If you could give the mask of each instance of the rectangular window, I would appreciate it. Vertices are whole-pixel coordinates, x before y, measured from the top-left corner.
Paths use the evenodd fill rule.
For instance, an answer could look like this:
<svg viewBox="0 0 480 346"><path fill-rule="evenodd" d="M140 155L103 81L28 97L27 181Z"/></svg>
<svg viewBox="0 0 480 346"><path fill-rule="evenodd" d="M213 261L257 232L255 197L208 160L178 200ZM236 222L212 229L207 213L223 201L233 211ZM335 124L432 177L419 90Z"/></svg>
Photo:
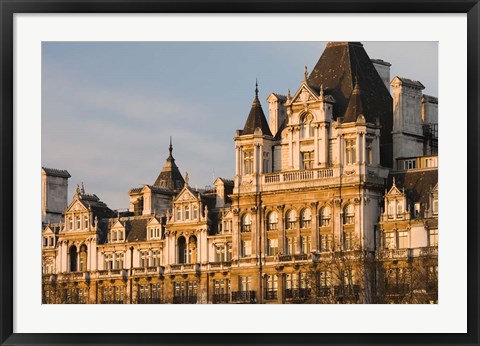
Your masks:
<svg viewBox="0 0 480 346"><path fill-rule="evenodd" d="M251 240L243 240L241 241L242 247L242 257L247 257L251 256Z"/></svg>
<svg viewBox="0 0 480 346"><path fill-rule="evenodd" d="M116 253L115 256L115 269L123 269L124 267L124 254L122 253Z"/></svg>
<svg viewBox="0 0 480 346"><path fill-rule="evenodd" d="M68 218L69 224L69 230L73 230L73 218L71 217Z"/></svg>
<svg viewBox="0 0 480 346"><path fill-rule="evenodd" d="M303 254L307 254L311 252L311 236L302 236L301 239L301 253Z"/></svg>
<svg viewBox="0 0 480 346"><path fill-rule="evenodd" d="M388 232L384 234L385 239L384 248L387 249L395 249L395 237L394 232Z"/></svg>
<svg viewBox="0 0 480 346"><path fill-rule="evenodd" d="M190 218L190 206L186 206L185 209L185 220L189 220Z"/></svg>
<svg viewBox="0 0 480 346"><path fill-rule="evenodd" d="M351 140L347 140L345 141L346 147L345 146L346 160L346 165L353 164L356 162L356 140L352 139Z"/></svg>
<svg viewBox="0 0 480 346"><path fill-rule="evenodd" d="M114 293L115 297L114 298L114 303L117 304L123 304L124 300L125 290L123 286L115 286Z"/></svg>
<svg viewBox="0 0 480 346"><path fill-rule="evenodd" d="M181 207L176 207L176 220L178 221L182 219L182 216Z"/></svg>
<svg viewBox="0 0 480 346"><path fill-rule="evenodd" d="M243 151L244 159L244 175L248 175L253 173L253 151L245 151L244 153Z"/></svg>
<svg viewBox="0 0 480 346"><path fill-rule="evenodd" d="M411 169L415 169L416 167L416 160L414 159L412 160L405 160L404 163L404 169L406 170Z"/></svg>
<svg viewBox="0 0 480 346"><path fill-rule="evenodd" d="M224 259L225 249L224 245L215 245L215 262L223 262Z"/></svg>
<svg viewBox="0 0 480 346"><path fill-rule="evenodd" d="M288 255L291 255L296 254L297 250L297 237L287 237L286 240L286 250Z"/></svg>
<svg viewBox="0 0 480 346"><path fill-rule="evenodd" d="M420 216L420 214L421 206L419 202L416 202L414 205L414 217L416 218Z"/></svg>
<svg viewBox="0 0 480 346"><path fill-rule="evenodd" d="M268 244L268 256L276 256L278 253L278 239L269 239L267 240Z"/></svg>
<svg viewBox="0 0 480 346"><path fill-rule="evenodd" d="M227 243L227 261L231 261L232 257L232 243Z"/></svg>
<svg viewBox="0 0 480 346"><path fill-rule="evenodd" d="M84 216L84 228L87 229L89 228L89 220L88 216Z"/></svg>
<svg viewBox="0 0 480 346"><path fill-rule="evenodd" d="M403 212L403 205L402 201L398 201L400 202L397 202L397 218L402 216Z"/></svg>
<svg viewBox="0 0 480 346"><path fill-rule="evenodd" d="M76 229L81 229L81 218L80 216L76 216Z"/></svg>
<svg viewBox="0 0 480 346"><path fill-rule="evenodd" d="M161 264L161 255L160 250L154 250L152 253L152 265L155 267L159 267Z"/></svg>
<svg viewBox="0 0 480 346"><path fill-rule="evenodd" d="M438 200L436 197L433 201L432 211L434 215L437 215L438 213Z"/></svg>
<svg viewBox="0 0 480 346"><path fill-rule="evenodd" d="M109 270L113 269L113 254L109 253L111 254L104 254L104 270Z"/></svg>
<svg viewBox="0 0 480 346"><path fill-rule="evenodd" d="M263 155L263 161L262 172L265 173L269 173L269 154L268 152L264 152Z"/></svg>
<svg viewBox="0 0 480 346"><path fill-rule="evenodd" d="M353 232L345 232L344 235L344 250L353 250Z"/></svg>
<svg viewBox="0 0 480 346"><path fill-rule="evenodd" d="M373 164L373 147L372 140L367 140L367 149L366 147L367 153L366 151L367 164L369 164L369 165Z"/></svg>
<svg viewBox="0 0 480 346"><path fill-rule="evenodd" d="M313 151L311 152L302 152L302 156L303 168L307 170L308 169L313 169L313 160L314 162L313 155Z"/></svg>
<svg viewBox="0 0 480 346"><path fill-rule="evenodd" d="M140 254L140 266L141 268L145 268L149 266L149 252L147 251L141 251Z"/></svg>
<svg viewBox="0 0 480 346"><path fill-rule="evenodd" d="M321 252L327 252L332 250L332 235L330 234L321 234L320 236L320 240Z"/></svg>
<svg viewBox="0 0 480 346"><path fill-rule="evenodd" d="M408 232L404 231L400 232L398 232L398 248L400 249L404 249L408 248Z"/></svg>
<svg viewBox="0 0 480 346"><path fill-rule="evenodd" d="M438 229L430 229L429 232L429 246L435 247L438 246Z"/></svg>
<svg viewBox="0 0 480 346"><path fill-rule="evenodd" d="M252 281L251 277L240 277L240 291L246 292L244 291L250 291L252 288Z"/></svg>
<svg viewBox="0 0 480 346"><path fill-rule="evenodd" d="M46 247L48 246L48 238L44 238L43 246Z"/></svg>

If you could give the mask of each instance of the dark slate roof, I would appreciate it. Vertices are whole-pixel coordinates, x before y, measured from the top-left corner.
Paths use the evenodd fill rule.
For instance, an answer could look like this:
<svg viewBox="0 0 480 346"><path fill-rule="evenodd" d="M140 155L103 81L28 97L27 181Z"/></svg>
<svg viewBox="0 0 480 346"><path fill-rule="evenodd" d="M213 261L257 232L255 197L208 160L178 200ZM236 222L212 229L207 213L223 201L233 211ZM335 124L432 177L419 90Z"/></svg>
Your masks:
<svg viewBox="0 0 480 346"><path fill-rule="evenodd" d="M99 218L107 218L112 217L115 213L103 202L94 194L87 194L79 192L76 192L76 195L79 201L86 207L92 210L95 216Z"/></svg>
<svg viewBox="0 0 480 346"><path fill-rule="evenodd" d="M344 122L353 122L357 121L357 117L362 114L364 113L363 103L361 97L361 91L358 85L358 83L356 83L349 101L348 106L345 112L344 117Z"/></svg>
<svg viewBox="0 0 480 346"><path fill-rule="evenodd" d="M334 117L344 117L354 88L355 79L357 80L361 93L361 98L366 122L375 123L378 117L381 125L381 165L389 167L393 166L392 137L391 133L393 124L392 105L392 97L360 42L330 42L318 61L307 80L308 85L318 92L323 85L325 94L332 95L336 101L333 107Z"/></svg>
<svg viewBox="0 0 480 346"><path fill-rule="evenodd" d="M176 191L178 191L182 189L184 185L184 179L180 172L178 167L175 163L175 159L174 159L172 154L173 148L170 141L169 151L169 155L163 167L161 172L154 183L153 186L161 188L167 188Z"/></svg>
<svg viewBox="0 0 480 346"><path fill-rule="evenodd" d="M281 138L282 131L285 129L287 121L285 118L280 125L275 135L274 140L280 140Z"/></svg>
<svg viewBox="0 0 480 346"><path fill-rule="evenodd" d="M256 128L259 127L262 131L263 135L272 136L270 129L259 100L258 95L258 86L255 90L255 97L253 101L252 106L243 130L241 135L253 134Z"/></svg>
<svg viewBox="0 0 480 346"><path fill-rule="evenodd" d="M275 93L271 93L277 97L277 99L278 99L282 101L286 101L287 100L287 96L281 94Z"/></svg>
<svg viewBox="0 0 480 346"><path fill-rule="evenodd" d="M404 188L408 200L412 203L419 202L428 206L429 200L429 194L438 182L438 169L433 169L429 170L414 170L391 173L388 178L388 182L387 191L392 187L393 177L395 177L395 183L400 192Z"/></svg>
<svg viewBox="0 0 480 346"><path fill-rule="evenodd" d="M126 221L125 226L127 230L127 242L136 242L145 241L147 240L147 236L146 227L149 220L148 218L143 218L141 219L135 219Z"/></svg>
<svg viewBox="0 0 480 346"><path fill-rule="evenodd" d="M67 170L61 170L52 168L42 167L42 169L46 174L48 176L55 176L59 177L70 178L71 176Z"/></svg>
<svg viewBox="0 0 480 346"><path fill-rule="evenodd" d="M417 88L424 89L425 87L421 82L403 77L396 76L398 77L395 78L398 78L402 83L403 84L412 86Z"/></svg>

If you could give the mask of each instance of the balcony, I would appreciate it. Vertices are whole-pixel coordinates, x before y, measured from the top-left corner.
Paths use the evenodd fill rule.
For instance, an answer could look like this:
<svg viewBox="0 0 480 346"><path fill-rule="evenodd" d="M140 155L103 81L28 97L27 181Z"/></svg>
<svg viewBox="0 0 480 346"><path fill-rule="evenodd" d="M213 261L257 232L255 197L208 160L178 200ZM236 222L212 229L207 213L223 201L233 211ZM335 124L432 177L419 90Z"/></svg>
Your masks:
<svg viewBox="0 0 480 346"><path fill-rule="evenodd" d="M360 291L360 287L359 285L355 285L349 286L350 285L346 285L344 286L334 286L334 293L335 297L339 298L340 297L350 297L354 296L358 298Z"/></svg>
<svg viewBox="0 0 480 346"><path fill-rule="evenodd" d="M308 170L292 171L283 173L279 173L267 174L263 175L263 184L271 184L289 182L305 181L322 179L334 177L334 169L317 169L315 170Z"/></svg>
<svg viewBox="0 0 480 346"><path fill-rule="evenodd" d="M265 293L265 299L268 300L277 300L278 294L277 290L267 290Z"/></svg>
<svg viewBox="0 0 480 346"><path fill-rule="evenodd" d="M292 261L292 255L279 255L279 261L282 262Z"/></svg>
<svg viewBox="0 0 480 346"><path fill-rule="evenodd" d="M56 282L57 279L57 275L55 274L43 274L42 277L43 283L52 283Z"/></svg>
<svg viewBox="0 0 480 346"><path fill-rule="evenodd" d="M228 304L230 301L230 295L227 293L216 293L218 294L213 294L212 300L213 304Z"/></svg>
<svg viewBox="0 0 480 346"><path fill-rule="evenodd" d="M285 289L285 299L290 300L304 300L308 298L310 294L310 289L306 288L294 288L292 289Z"/></svg>
<svg viewBox="0 0 480 346"><path fill-rule="evenodd" d="M209 269L213 270L217 270L228 269L231 267L231 261L220 261L218 262L210 262L209 265Z"/></svg>
<svg viewBox="0 0 480 346"><path fill-rule="evenodd" d="M232 293L232 302L237 303L252 303L250 304L256 303L256 292L254 291L235 291L233 292Z"/></svg>
<svg viewBox="0 0 480 346"><path fill-rule="evenodd" d="M142 297L137 299L137 304L161 304L161 299L157 297L158 298L146 298Z"/></svg>
<svg viewBox="0 0 480 346"><path fill-rule="evenodd" d="M58 274L58 281L86 281L90 280L90 272L68 272L64 273Z"/></svg>
<svg viewBox="0 0 480 346"><path fill-rule="evenodd" d="M329 287L325 287L322 286L318 287L317 288L317 297L329 297L331 293L331 291Z"/></svg>
<svg viewBox="0 0 480 346"><path fill-rule="evenodd" d="M387 249L383 250L379 250L377 254L377 258L382 259L398 259L407 258L409 254L409 250L407 249Z"/></svg>
<svg viewBox="0 0 480 346"><path fill-rule="evenodd" d="M420 256L438 256L438 247L436 246L432 246L430 247L426 247L420 248Z"/></svg>
<svg viewBox="0 0 480 346"><path fill-rule="evenodd" d="M200 272L200 265L197 263L190 263L188 264L174 264L170 265L170 271L173 273L177 272L180 273L196 273Z"/></svg>
<svg viewBox="0 0 480 346"><path fill-rule="evenodd" d="M297 254L293 255L294 260L297 261L304 261L308 259L308 255L306 254Z"/></svg>
<svg viewBox="0 0 480 346"><path fill-rule="evenodd" d="M132 271L133 276L159 276L164 274L164 269L166 269L162 266L151 266L147 267L141 267L133 268Z"/></svg>
<svg viewBox="0 0 480 346"><path fill-rule="evenodd" d="M197 302L197 296L174 296L173 299L173 304L196 304Z"/></svg>
<svg viewBox="0 0 480 346"><path fill-rule="evenodd" d="M98 278L101 279L106 279L110 278L114 279L117 278L126 279L127 275L127 270L121 269L111 269L109 270L101 270L97 271Z"/></svg>

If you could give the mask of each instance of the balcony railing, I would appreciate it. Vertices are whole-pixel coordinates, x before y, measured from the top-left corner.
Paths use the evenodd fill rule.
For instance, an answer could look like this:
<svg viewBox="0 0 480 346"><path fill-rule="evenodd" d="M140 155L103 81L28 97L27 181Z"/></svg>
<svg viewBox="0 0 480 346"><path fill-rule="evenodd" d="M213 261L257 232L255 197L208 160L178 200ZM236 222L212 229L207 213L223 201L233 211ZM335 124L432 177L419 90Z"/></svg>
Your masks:
<svg viewBox="0 0 480 346"><path fill-rule="evenodd" d="M285 289L285 299L298 300L303 300L307 299L310 294L310 289L308 288L294 288L292 289Z"/></svg>
<svg viewBox="0 0 480 346"><path fill-rule="evenodd" d="M255 303L256 301L256 292L254 291L236 291L232 292L232 302L239 303Z"/></svg>
<svg viewBox="0 0 480 346"><path fill-rule="evenodd" d="M330 288L328 287L319 286L318 288L317 286L317 297L326 297L330 296L331 292Z"/></svg>
<svg viewBox="0 0 480 346"><path fill-rule="evenodd" d="M152 266L148 267L141 267L133 268L132 271L134 276L162 275L164 273L164 269L166 269L162 266Z"/></svg>
<svg viewBox="0 0 480 346"><path fill-rule="evenodd" d="M420 249L420 256L438 256L438 247L436 246L432 246L430 247L424 247Z"/></svg>
<svg viewBox="0 0 480 346"><path fill-rule="evenodd" d="M210 262L209 267L210 265L210 269L217 269L230 268L231 266L231 261L220 261L218 262Z"/></svg>
<svg viewBox="0 0 480 346"><path fill-rule="evenodd" d="M303 261L308 259L308 255L306 254L297 254L293 255L293 256L296 262L297 261Z"/></svg>
<svg viewBox="0 0 480 346"><path fill-rule="evenodd" d="M263 184L269 184L287 182L291 182L311 180L318 179L330 178L334 176L334 172L333 169L319 169L315 170L308 170L294 171L282 173L265 174L263 177Z"/></svg>
<svg viewBox="0 0 480 346"><path fill-rule="evenodd" d="M292 261L292 255L279 255L279 261L282 262L288 261Z"/></svg>
<svg viewBox="0 0 480 346"><path fill-rule="evenodd" d="M406 258L408 257L409 253L408 249L386 249L384 250L379 250L378 255L379 258L389 259Z"/></svg>
<svg viewBox="0 0 480 346"><path fill-rule="evenodd" d="M349 286L350 285L346 285L344 286L335 286L334 289L334 293L335 297L349 297L353 296L358 297L358 296L360 292L360 287L359 285L355 285Z"/></svg>
<svg viewBox="0 0 480 346"><path fill-rule="evenodd" d="M197 263L191 263L189 264L171 264L170 266L170 270L173 272L199 272L200 270L200 265Z"/></svg>
<svg viewBox="0 0 480 346"><path fill-rule="evenodd" d="M174 296L173 299L173 304L196 304L197 302L197 296Z"/></svg>
<svg viewBox="0 0 480 346"><path fill-rule="evenodd" d="M137 299L137 304L161 304L161 299L157 297L158 298L148 298L142 297Z"/></svg>
<svg viewBox="0 0 480 346"><path fill-rule="evenodd" d="M125 278L127 275L126 270L122 269L111 269L109 270L101 270L97 271L98 277L99 278Z"/></svg>
<svg viewBox="0 0 480 346"><path fill-rule="evenodd" d="M213 294L213 297L212 302L215 304L226 304L230 302L230 295L227 293L216 293L218 294Z"/></svg>
<svg viewBox="0 0 480 346"><path fill-rule="evenodd" d="M277 290L267 290L265 293L265 299L268 300L277 300L278 294Z"/></svg>

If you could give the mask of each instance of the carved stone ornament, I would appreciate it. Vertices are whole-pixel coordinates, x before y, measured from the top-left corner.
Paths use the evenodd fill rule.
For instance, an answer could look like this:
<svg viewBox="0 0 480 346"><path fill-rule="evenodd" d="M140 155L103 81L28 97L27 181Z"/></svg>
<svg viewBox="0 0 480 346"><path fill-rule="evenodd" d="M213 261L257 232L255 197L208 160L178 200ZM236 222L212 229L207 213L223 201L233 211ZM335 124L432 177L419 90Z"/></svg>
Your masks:
<svg viewBox="0 0 480 346"><path fill-rule="evenodd" d="M360 204L361 200L361 197L355 197L353 200L355 204Z"/></svg>
<svg viewBox="0 0 480 346"><path fill-rule="evenodd" d="M355 172L354 168L353 170L349 170L344 172L345 175L348 176L349 176L355 173Z"/></svg>

